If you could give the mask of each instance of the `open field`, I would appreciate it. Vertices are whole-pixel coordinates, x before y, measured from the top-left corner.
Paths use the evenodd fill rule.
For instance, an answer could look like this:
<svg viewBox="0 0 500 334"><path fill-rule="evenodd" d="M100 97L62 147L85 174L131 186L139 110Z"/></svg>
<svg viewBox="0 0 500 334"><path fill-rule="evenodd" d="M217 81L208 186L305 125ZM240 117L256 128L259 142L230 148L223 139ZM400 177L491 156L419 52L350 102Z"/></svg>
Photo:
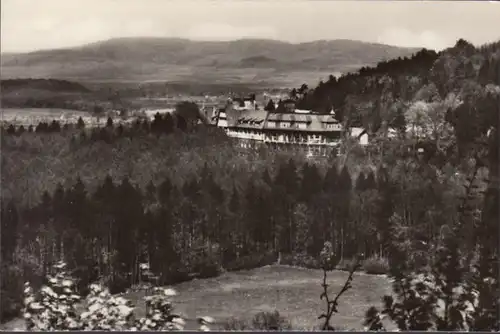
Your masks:
<svg viewBox="0 0 500 334"><path fill-rule="evenodd" d="M196 325L193 320L198 316L212 316L218 323L213 328L220 326L231 317L250 320L257 312L278 310L287 320L291 321L293 329L309 330L316 327L321 323L316 318L323 312L324 304L320 299L322 274L321 270L314 270L274 265L251 270L227 273L215 278L195 280L174 286L179 295L174 298L174 305L176 312L188 317L187 329L195 329ZM366 311L371 305L379 306L382 296L390 292L390 283L386 277L357 273L353 281L353 288L340 298L339 313L333 317L332 324L339 329L363 329L362 322ZM343 285L348 275L348 272L334 271L329 274L329 282L332 295L336 294ZM138 316L144 315L145 307L141 299L144 293L133 293L124 296L136 303ZM4 325L2 329L11 330L22 325L22 320L14 320Z"/></svg>
<svg viewBox="0 0 500 334"><path fill-rule="evenodd" d="M54 108L2 108L1 113L3 122L26 125L39 123L41 121L61 120L71 122L77 122L78 117L87 118L91 115L87 112L75 110Z"/></svg>

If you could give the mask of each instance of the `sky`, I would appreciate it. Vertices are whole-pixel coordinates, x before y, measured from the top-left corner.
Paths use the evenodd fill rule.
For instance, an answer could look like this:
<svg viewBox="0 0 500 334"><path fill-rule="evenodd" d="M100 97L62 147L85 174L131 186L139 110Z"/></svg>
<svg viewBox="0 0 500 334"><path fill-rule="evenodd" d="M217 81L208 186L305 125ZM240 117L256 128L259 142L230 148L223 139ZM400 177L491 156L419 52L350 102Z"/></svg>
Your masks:
<svg viewBox="0 0 500 334"><path fill-rule="evenodd" d="M317 40L350 39L408 47L423 47L439 50L453 45L461 37L476 45L500 40L500 2L484 1L361 1L355 0L341 1L257 0L249 1L195 0L1 0L1 52L26 52L35 50L71 47L117 37L177 37L198 40L234 40L244 38L261 38L281 40L296 43Z"/></svg>

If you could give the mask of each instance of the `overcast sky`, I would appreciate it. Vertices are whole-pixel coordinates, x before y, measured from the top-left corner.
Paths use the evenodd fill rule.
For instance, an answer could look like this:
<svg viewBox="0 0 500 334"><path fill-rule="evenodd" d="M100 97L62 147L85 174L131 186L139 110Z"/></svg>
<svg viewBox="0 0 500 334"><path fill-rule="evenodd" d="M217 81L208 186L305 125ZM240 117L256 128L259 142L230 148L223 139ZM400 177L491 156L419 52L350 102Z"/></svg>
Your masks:
<svg viewBox="0 0 500 334"><path fill-rule="evenodd" d="M220 1L200 0L196 1L142 0L1 0L1 52L17 52L74 46L116 37L143 36L181 37L199 40L230 40L244 38L266 38L297 42L325 39L351 39L383 43L400 46L424 47L440 49L453 45L457 39L463 38L475 44L481 44L500 39L500 4L487 1L464 2L452 1L441 2L435 1L304 1L288 0Z"/></svg>

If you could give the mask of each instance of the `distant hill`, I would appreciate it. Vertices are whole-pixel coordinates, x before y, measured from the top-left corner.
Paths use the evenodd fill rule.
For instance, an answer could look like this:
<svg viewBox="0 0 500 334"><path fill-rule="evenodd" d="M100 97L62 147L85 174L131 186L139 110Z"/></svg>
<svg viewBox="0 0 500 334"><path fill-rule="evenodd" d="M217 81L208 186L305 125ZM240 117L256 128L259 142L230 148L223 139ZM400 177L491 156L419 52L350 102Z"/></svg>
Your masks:
<svg viewBox="0 0 500 334"><path fill-rule="evenodd" d="M78 83L68 81L64 80L48 79L9 79L0 81L1 93L7 93L11 91L17 91L22 88L27 88L34 89L51 91L61 93L59 92L77 93L75 92L84 93L91 92L88 88Z"/></svg>
<svg viewBox="0 0 500 334"><path fill-rule="evenodd" d="M244 82L294 85L302 81L317 82L319 78L335 72L340 72L394 58L407 56L419 50L395 47L386 45L347 40L318 41L296 44L271 40L248 39L224 42L206 41L193 41L184 39L164 38L118 38L73 48L36 51L28 53L1 55L2 79L11 78L53 78L80 81L131 81L208 82L221 83Z"/></svg>

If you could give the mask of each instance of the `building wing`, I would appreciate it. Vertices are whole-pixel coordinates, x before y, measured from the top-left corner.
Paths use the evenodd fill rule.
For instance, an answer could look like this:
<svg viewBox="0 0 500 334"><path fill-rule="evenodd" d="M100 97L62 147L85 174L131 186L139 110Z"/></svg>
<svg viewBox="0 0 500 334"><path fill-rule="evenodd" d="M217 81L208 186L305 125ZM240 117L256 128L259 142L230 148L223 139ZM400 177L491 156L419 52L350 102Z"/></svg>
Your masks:
<svg viewBox="0 0 500 334"><path fill-rule="evenodd" d="M341 126L337 120L331 115L310 114L278 113L271 112L268 116L264 128L269 130L278 129L288 131L320 132L341 131Z"/></svg>

